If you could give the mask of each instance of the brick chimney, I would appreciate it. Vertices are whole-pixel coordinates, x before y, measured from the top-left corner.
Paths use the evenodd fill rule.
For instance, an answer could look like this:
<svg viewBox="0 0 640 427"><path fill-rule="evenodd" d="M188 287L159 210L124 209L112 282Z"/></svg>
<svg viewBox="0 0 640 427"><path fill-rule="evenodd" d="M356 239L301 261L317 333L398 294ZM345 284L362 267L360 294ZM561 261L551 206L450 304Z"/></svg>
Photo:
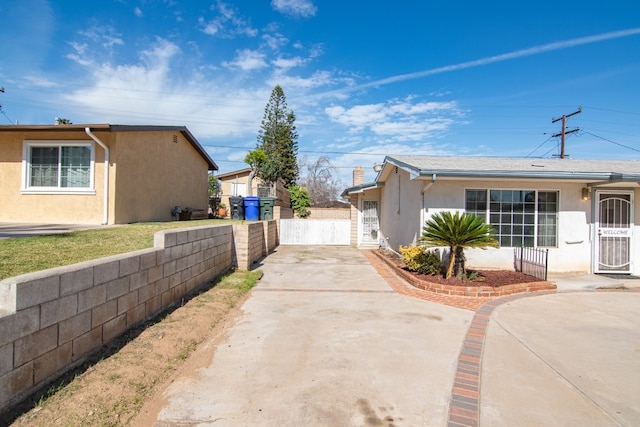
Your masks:
<svg viewBox="0 0 640 427"><path fill-rule="evenodd" d="M353 171L353 186L357 186L363 184L364 184L364 171L362 167L360 166L356 166Z"/></svg>

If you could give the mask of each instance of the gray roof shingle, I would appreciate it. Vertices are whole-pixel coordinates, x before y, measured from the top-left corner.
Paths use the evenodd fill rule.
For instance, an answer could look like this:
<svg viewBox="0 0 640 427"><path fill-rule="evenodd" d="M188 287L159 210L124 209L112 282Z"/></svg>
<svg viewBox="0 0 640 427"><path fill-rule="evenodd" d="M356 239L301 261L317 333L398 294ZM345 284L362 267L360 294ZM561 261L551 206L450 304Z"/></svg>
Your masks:
<svg viewBox="0 0 640 427"><path fill-rule="evenodd" d="M640 180L640 161L634 160L597 160L575 159L537 158L472 157L453 157L396 155L386 156L385 161L405 169L415 176L424 176L434 174L446 176L467 176L520 177L550 179L572 178Z"/></svg>

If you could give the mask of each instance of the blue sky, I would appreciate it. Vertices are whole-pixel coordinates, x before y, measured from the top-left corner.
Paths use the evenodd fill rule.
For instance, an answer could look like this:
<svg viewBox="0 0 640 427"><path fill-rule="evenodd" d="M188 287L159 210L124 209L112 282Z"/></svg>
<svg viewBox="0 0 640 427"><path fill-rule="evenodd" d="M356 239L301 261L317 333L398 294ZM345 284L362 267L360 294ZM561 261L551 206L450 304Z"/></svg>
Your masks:
<svg viewBox="0 0 640 427"><path fill-rule="evenodd" d="M550 157L558 154L560 123L551 120L582 108L583 112L568 119L567 129L581 128L567 138L566 154L575 158L640 159L640 4L635 1L567 1L505 2L396 0L392 1L279 0L211 1L145 0L59 1L23 0L0 3L0 39L4 42L0 54L1 124L51 124L57 116L79 123L186 125L212 156L223 173L246 167L243 158L254 146L269 94L276 84L283 86L289 107L296 113L300 155L312 162L321 155L329 156L345 186L351 185L351 171L356 164L365 167L367 181L374 180L373 165L389 154L465 155Z"/></svg>

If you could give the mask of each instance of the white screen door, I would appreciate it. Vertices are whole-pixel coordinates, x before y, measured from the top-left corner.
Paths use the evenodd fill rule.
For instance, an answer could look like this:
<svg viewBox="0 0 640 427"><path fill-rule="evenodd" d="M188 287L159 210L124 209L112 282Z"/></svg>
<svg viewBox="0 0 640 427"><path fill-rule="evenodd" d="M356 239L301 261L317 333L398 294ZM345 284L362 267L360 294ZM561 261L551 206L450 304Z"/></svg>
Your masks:
<svg viewBox="0 0 640 427"><path fill-rule="evenodd" d="M596 247L596 273L631 273L631 247L633 227L633 194L629 192L601 192L597 191L596 220L596 232L597 236Z"/></svg>
<svg viewBox="0 0 640 427"><path fill-rule="evenodd" d="M379 227L378 218L378 201L373 201L363 200L362 211L361 244L378 244L378 231Z"/></svg>

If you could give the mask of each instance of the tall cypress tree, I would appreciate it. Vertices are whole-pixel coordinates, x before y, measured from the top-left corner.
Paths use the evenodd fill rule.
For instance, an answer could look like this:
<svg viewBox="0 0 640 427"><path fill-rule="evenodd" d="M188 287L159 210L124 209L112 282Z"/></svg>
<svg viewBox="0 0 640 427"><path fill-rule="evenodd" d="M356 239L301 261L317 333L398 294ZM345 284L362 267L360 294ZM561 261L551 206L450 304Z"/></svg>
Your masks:
<svg viewBox="0 0 640 427"><path fill-rule="evenodd" d="M266 106L258 137L258 147L266 153L268 160L263 166L260 174L261 178L274 184L277 182L278 178L282 178L287 188L295 184L299 175L297 159L298 145L297 140L298 136L295 125L295 113L288 109L284 92L281 86L276 85L273 90Z"/></svg>

